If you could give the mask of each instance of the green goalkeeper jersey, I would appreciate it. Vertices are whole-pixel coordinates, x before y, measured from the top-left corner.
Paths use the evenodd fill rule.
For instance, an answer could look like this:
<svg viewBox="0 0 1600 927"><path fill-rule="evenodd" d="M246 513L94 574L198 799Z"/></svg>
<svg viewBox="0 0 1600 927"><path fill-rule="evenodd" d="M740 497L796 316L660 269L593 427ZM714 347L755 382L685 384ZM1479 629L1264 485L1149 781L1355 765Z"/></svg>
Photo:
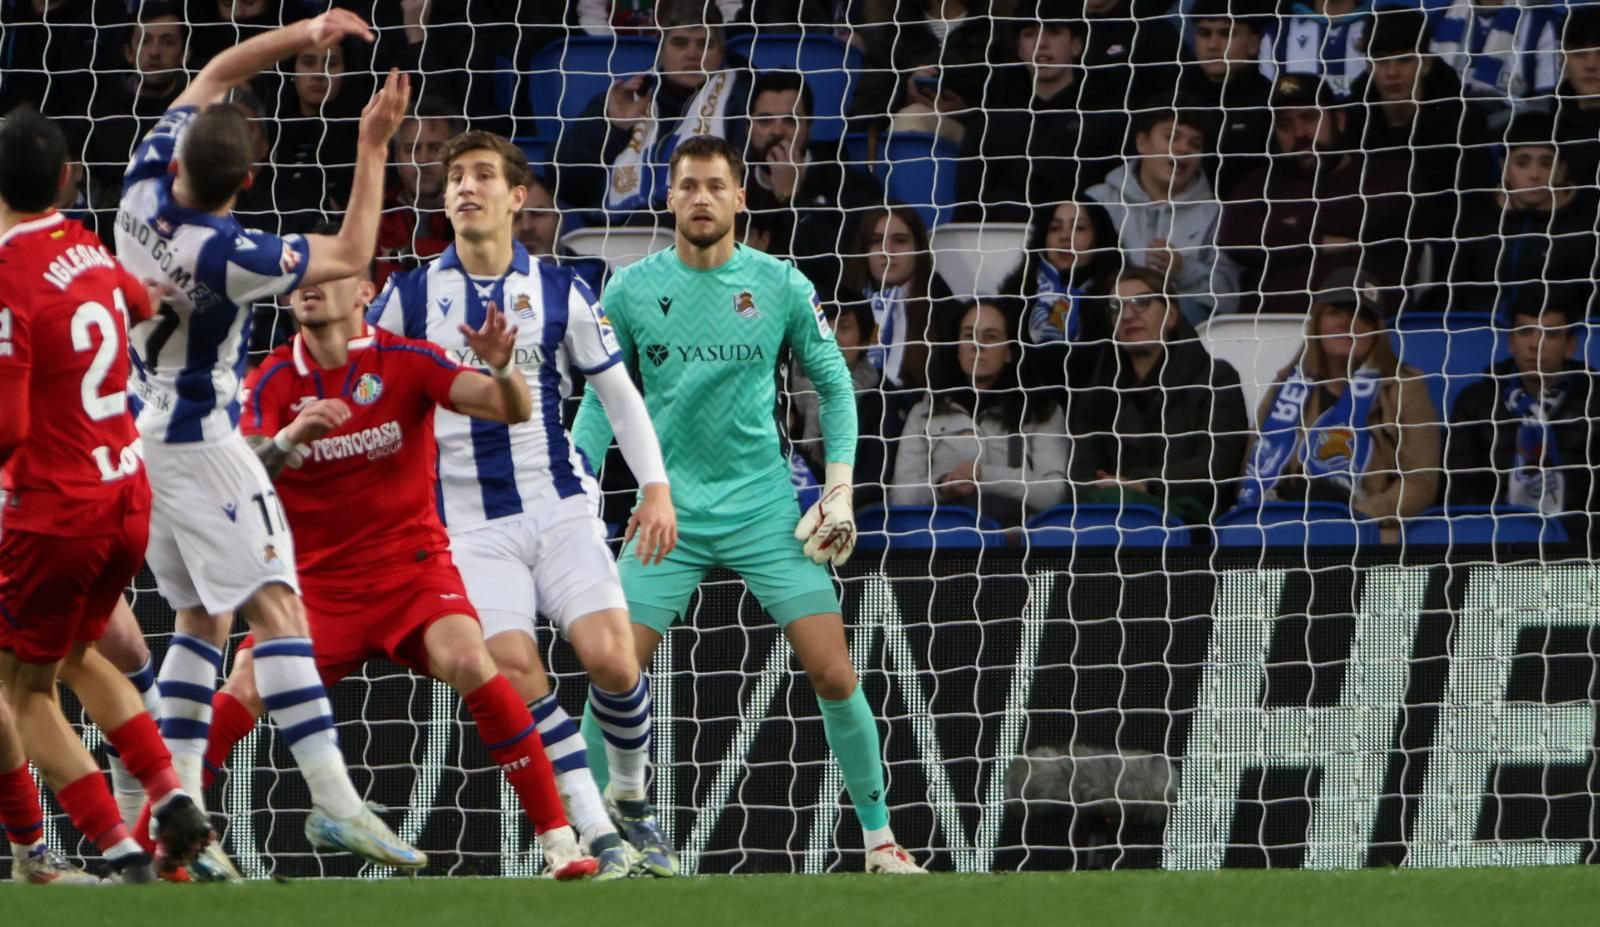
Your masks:
<svg viewBox="0 0 1600 927"><path fill-rule="evenodd" d="M615 272L601 296L602 316L613 326L625 361L641 389L661 446L675 504L681 519L739 520L794 495L778 420L778 377L791 352L798 358L818 390L827 460L854 464L857 424L852 381L812 285L792 264L740 245L724 265L704 272L685 265L671 247ZM586 392L572 430L576 445L598 466L611 442L613 432L592 386Z"/></svg>

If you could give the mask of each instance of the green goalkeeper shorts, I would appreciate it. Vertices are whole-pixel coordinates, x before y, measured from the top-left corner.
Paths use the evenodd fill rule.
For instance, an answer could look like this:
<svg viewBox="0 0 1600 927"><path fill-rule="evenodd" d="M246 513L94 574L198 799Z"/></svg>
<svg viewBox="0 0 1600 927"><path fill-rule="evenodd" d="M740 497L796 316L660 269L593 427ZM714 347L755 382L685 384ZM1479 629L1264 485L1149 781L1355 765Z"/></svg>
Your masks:
<svg viewBox="0 0 1600 927"><path fill-rule="evenodd" d="M690 598L711 568L721 566L739 574L758 601L780 627L812 614L840 612L840 601L828 567L812 562L803 553L803 545L793 534L800 513L791 499L781 506L771 506L744 521L680 522L677 547L659 564L641 565L634 552L636 540L625 546L618 564L622 586L633 621L663 634L684 617Z"/></svg>

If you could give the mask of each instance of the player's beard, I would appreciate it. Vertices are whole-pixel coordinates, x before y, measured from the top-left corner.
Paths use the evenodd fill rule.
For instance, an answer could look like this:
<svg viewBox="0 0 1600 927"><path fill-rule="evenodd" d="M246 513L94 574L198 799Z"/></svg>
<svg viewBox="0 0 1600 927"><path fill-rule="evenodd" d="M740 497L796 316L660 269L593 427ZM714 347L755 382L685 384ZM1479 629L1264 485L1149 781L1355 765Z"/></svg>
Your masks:
<svg viewBox="0 0 1600 927"><path fill-rule="evenodd" d="M692 245L698 248L704 249L712 247L729 235L733 228L733 222L715 224L710 232L699 234L692 231L692 226L686 222L678 224L678 232Z"/></svg>

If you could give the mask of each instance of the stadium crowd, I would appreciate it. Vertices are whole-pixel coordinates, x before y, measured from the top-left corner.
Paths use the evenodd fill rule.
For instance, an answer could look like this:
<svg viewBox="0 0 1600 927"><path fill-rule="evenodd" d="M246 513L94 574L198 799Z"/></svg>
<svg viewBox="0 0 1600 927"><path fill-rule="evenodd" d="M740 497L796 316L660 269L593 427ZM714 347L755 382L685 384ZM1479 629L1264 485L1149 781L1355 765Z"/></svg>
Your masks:
<svg viewBox="0 0 1600 927"><path fill-rule="evenodd" d="M991 0L633 0L554 3L336 0L378 26L379 40L301 56L230 95L251 126L258 170L237 209L246 225L290 234L340 214L351 189L359 108L390 66L414 74L417 99L392 143L376 280L440 254L451 241L440 154L468 126L516 136L538 168L516 234L532 256L573 265L600 290L607 263L562 243L577 228L645 229L666 222L664 163L681 139L723 135L746 157L744 245L793 260L817 287L857 388L861 427L857 505L955 507L1018 528L1060 506L1149 506L1170 524L1204 526L1271 503L1328 504L1368 519L1386 542L1432 506L1492 507L1560 520L1569 536L1587 539L1600 502L1590 468L1600 462L1600 401L1583 327L1595 309L1600 121L1600 5L1520 2L1374 3L1370 0ZM65 126L82 162L58 205L109 238L125 163L135 145L210 56L261 30L326 10L317 0L7 0L0 9L0 113L27 101ZM1004 280L987 293L950 286L935 261L938 223L1026 224ZM1239 369L1208 351L1207 328L1235 316L1305 319L1305 347L1269 369ZM553 131L539 117L574 108L529 89L534 56L567 41L597 48L606 83ZM855 64L849 80L751 65L749 49L799 31ZM823 465L817 402L801 369L790 372L788 419L797 483L813 488ZM608 41L657 41L654 64L643 71L606 65ZM1407 334L1482 329L1471 357L1446 357L1452 341ZM269 305L256 347L269 348L289 332L289 315Z"/></svg>

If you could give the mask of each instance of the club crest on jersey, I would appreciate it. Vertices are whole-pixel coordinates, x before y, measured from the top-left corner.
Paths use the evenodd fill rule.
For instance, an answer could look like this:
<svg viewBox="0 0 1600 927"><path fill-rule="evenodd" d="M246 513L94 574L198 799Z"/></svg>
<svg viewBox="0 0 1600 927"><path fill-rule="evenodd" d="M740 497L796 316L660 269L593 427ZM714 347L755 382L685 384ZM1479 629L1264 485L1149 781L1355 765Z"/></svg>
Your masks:
<svg viewBox="0 0 1600 927"><path fill-rule="evenodd" d="M378 400L383 390L383 384L381 378L371 373L365 373L358 379L352 391L352 399L359 405L369 405Z"/></svg>
<svg viewBox="0 0 1600 927"><path fill-rule="evenodd" d="M735 310L740 317L748 319L760 318L761 313L755 304L753 295L750 291L746 290L740 292L735 298Z"/></svg>
<svg viewBox="0 0 1600 927"><path fill-rule="evenodd" d="M535 312L532 306L530 297L526 294L519 294L516 299L515 306L515 310L519 317L526 320L532 320L535 316Z"/></svg>

